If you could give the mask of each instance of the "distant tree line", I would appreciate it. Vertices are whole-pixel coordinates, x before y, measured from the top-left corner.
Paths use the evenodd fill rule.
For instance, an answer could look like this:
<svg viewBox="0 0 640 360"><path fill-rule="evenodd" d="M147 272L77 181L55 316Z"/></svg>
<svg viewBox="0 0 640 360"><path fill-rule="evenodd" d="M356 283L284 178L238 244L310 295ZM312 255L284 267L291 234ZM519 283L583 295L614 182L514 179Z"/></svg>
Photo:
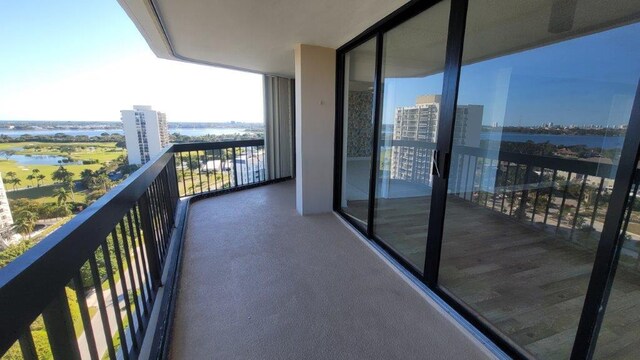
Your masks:
<svg viewBox="0 0 640 360"><path fill-rule="evenodd" d="M499 132L537 134L564 135L586 135L609 136L622 136L626 134L626 129L614 128L581 128L573 127L575 128L552 127L503 127L495 128L483 126L483 131L490 132Z"/></svg>
<svg viewBox="0 0 640 360"><path fill-rule="evenodd" d="M116 142L119 147L124 147L124 135L116 133L112 133L104 132L98 136L76 135L70 135L62 133L58 133L50 135L39 135L23 134L17 137L11 137L4 134L0 135L0 143L27 142L64 143L71 142Z"/></svg>
<svg viewBox="0 0 640 360"><path fill-rule="evenodd" d="M555 145L548 142L536 143L530 140L526 142L513 142L505 141L500 143L500 151L531 155L548 156L561 156L561 152L563 149L575 155L572 157L583 158L603 157L613 160L618 153L619 149L609 149L593 148L583 145ZM480 142L482 148L491 148L495 147L495 142L484 140Z"/></svg>
<svg viewBox="0 0 640 360"><path fill-rule="evenodd" d="M175 143L196 142L217 142L226 141L247 140L264 139L264 132L258 131L254 132L249 132L230 134L224 134L218 135L210 134L199 136L189 136L180 134L176 132L170 135L170 140Z"/></svg>

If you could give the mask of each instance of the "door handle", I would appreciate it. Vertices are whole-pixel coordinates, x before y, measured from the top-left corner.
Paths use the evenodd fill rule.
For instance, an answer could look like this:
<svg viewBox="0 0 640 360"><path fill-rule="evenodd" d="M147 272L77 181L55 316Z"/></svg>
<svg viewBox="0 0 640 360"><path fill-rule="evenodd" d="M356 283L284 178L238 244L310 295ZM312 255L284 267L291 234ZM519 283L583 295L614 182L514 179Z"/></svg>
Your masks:
<svg viewBox="0 0 640 360"><path fill-rule="evenodd" d="M432 175L436 176L442 179L446 179L448 176L449 169L450 153L445 153L443 162L440 161L440 154L441 154L439 150L434 149L432 155Z"/></svg>
<svg viewBox="0 0 640 360"><path fill-rule="evenodd" d="M430 173L434 176L441 177L441 173L440 171L438 161L439 163L439 151L435 149L434 149L432 153L432 173Z"/></svg>

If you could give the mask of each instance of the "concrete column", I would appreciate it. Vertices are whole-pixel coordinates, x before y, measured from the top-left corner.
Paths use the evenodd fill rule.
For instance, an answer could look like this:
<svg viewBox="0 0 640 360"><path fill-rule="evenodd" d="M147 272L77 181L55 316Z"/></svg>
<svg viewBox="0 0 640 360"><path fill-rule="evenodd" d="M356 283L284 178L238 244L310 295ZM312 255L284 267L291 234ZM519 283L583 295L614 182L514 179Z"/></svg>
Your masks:
<svg viewBox="0 0 640 360"><path fill-rule="evenodd" d="M302 215L322 213L332 211L333 190L335 105L335 87L336 51L333 49L309 45L298 44L295 49L295 58L296 144L296 210Z"/></svg>

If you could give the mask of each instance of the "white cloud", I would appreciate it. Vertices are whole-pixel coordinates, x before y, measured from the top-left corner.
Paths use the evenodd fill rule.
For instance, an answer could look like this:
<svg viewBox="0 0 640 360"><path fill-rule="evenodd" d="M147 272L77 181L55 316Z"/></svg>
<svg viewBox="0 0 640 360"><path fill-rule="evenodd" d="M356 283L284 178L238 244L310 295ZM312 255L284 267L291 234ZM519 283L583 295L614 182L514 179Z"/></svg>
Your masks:
<svg viewBox="0 0 640 360"><path fill-rule="evenodd" d="M258 122L263 120L262 76L230 70L158 59L149 54L138 54L96 67L88 70L84 69L69 77L54 79L38 85L27 84L11 89L0 89L0 120L119 120L120 110L130 108L134 105L152 105L155 109L166 112L169 121L247 121Z"/></svg>

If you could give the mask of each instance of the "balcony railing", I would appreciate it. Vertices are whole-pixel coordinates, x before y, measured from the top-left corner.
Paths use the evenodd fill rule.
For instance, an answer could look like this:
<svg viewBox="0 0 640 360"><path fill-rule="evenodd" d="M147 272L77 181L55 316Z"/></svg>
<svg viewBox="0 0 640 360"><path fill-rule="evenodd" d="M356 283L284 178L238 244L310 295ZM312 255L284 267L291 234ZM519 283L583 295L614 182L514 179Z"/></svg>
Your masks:
<svg viewBox="0 0 640 360"><path fill-rule="evenodd" d="M579 245L594 250L599 239L618 166L606 163L572 159L515 153L467 146L454 146L451 162L448 191L450 196L521 222L529 224L557 236L562 236ZM406 166L398 171L401 180L428 186L431 172L431 151L435 148L434 144L416 141L393 140L390 147L400 153L407 151L415 153L422 151L421 156L412 156ZM640 234L627 233L629 225L634 222L631 216L640 186L640 172L639 168L632 188L622 229L626 236L640 238ZM623 252L620 262L640 272L640 250L637 241L632 242L626 241L623 246L630 247L628 256Z"/></svg>
<svg viewBox="0 0 640 360"><path fill-rule="evenodd" d="M266 183L264 147L264 140L213 143L193 143L172 145L103 197L0 271L0 353L9 358L33 358L52 357L57 359L102 358L106 354L112 359L121 358L125 359L162 353L168 311L174 282L186 206L187 196L215 194Z"/></svg>

